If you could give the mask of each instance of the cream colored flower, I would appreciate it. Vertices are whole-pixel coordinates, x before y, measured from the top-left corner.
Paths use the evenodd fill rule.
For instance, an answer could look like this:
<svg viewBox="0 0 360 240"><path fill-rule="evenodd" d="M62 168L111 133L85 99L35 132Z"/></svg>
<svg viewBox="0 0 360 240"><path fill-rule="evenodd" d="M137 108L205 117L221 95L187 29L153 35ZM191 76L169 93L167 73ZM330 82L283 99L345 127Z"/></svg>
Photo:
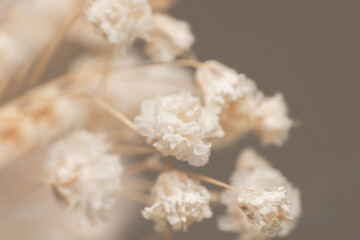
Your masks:
<svg viewBox="0 0 360 240"><path fill-rule="evenodd" d="M235 70L229 68L216 61L205 61L198 69L196 73L196 79L202 90L205 103L209 109L220 115L220 123L225 131L225 137L222 142L231 143L251 132L256 132L264 145L271 144L281 146L287 138L292 122L288 117L287 108L282 95L278 94L273 97L265 97L263 93L257 88L254 82L242 74L238 74Z"/></svg>
<svg viewBox="0 0 360 240"><path fill-rule="evenodd" d="M107 210L113 207L118 198L118 194L121 189L121 175L123 170L118 156L107 153L111 145L105 141L105 136L93 134L85 131L78 131L60 140L51 147L49 157L47 168L53 188L57 196L67 204L70 209L80 216L82 220L96 222L103 217Z"/></svg>
<svg viewBox="0 0 360 240"><path fill-rule="evenodd" d="M272 237L282 230L281 224L283 220L289 219L290 208L285 187L280 187L271 192L251 189L245 189L241 191L238 197L237 202L240 208L245 214L250 222L256 225L260 231L265 233Z"/></svg>
<svg viewBox="0 0 360 240"><path fill-rule="evenodd" d="M251 188L256 189L261 189L265 191L272 191L278 187L285 186L287 190L287 198L290 202L289 217L292 219L284 219L281 223L282 231L276 234L278 236L287 236L295 226L298 219L301 213L301 207L300 194L299 190L295 187L282 175L280 171L272 167L270 163L260 156L252 149L249 148L243 151L240 155L237 161L237 165L235 170L231 177L231 185L237 189L247 189ZM218 226L220 230L224 231L240 233L241 234L239 239L243 240L254 239L266 239L267 235L258 231L256 227L247 220L245 215L239 208L235 202L236 198L232 192L225 191L222 196L221 201L226 207L226 214L218 219Z"/></svg>
<svg viewBox="0 0 360 240"><path fill-rule="evenodd" d="M196 80L203 91L205 103L207 105L217 113L220 113L222 110L227 108L229 104L241 98L244 98L253 93L257 91L255 83L251 80L247 78L244 74L239 74L234 70L216 61L206 61L197 69L196 74Z"/></svg>
<svg viewBox="0 0 360 240"><path fill-rule="evenodd" d="M189 50L193 44L195 40L188 23L184 21L178 20L164 14L153 14L153 27L149 34L149 41L147 45L146 50L147 54L156 60L165 61L170 61L174 59L178 56Z"/></svg>
<svg viewBox="0 0 360 240"><path fill-rule="evenodd" d="M283 98L282 94L277 94L272 97L266 97L262 99L258 106L254 108L250 118L254 119L254 128L257 132L259 136L264 144L273 144L281 146L288 136L289 131L293 124L291 120L288 116L287 107Z"/></svg>
<svg viewBox="0 0 360 240"><path fill-rule="evenodd" d="M151 8L146 0L98 0L89 3L91 4L86 13L87 20L93 24L97 31L105 37L109 42L123 45L125 47L130 46L136 38L147 39L149 31L151 27Z"/></svg>
<svg viewBox="0 0 360 240"><path fill-rule="evenodd" d="M203 166L208 162L210 153L211 144L208 138L215 137L220 137L224 134L218 123L218 117L207 109L203 108L198 98L194 97L188 92L183 92L179 94L162 97L158 97L154 99L143 101L140 114L135 119L134 123L136 132L147 138L147 142L155 147L166 156L171 155L175 156L179 160L187 161L194 166Z"/></svg>
<svg viewBox="0 0 360 240"><path fill-rule="evenodd" d="M178 230L186 231L188 227L194 222L199 222L206 218L211 218L212 212L209 206L211 196L210 192L197 181L189 178L183 173L174 171L162 173L158 178L155 185L152 190L152 199L153 203L150 207L146 207L142 212L143 217L146 219L151 219L155 221L155 231L162 231L166 229L168 224L170 224L174 230L180 231Z"/></svg>

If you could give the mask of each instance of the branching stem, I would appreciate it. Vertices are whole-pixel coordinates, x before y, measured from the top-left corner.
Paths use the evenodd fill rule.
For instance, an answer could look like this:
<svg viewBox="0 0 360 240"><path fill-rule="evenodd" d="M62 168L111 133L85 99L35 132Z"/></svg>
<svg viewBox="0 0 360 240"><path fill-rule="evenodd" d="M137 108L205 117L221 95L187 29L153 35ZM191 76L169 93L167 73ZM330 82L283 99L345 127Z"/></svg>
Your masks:
<svg viewBox="0 0 360 240"><path fill-rule="evenodd" d="M199 180L207 182L221 187L226 188L232 191L238 195L241 193L235 188L230 185L215 179L202 175L197 174L195 173L184 171L179 171L184 173L190 177L199 179Z"/></svg>

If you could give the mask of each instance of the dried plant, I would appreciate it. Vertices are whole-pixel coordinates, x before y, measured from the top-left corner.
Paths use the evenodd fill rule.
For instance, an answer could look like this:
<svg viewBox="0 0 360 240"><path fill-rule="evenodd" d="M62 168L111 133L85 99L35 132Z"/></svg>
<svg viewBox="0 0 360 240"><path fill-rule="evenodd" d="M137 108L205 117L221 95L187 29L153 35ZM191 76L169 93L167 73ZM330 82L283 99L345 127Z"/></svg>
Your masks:
<svg viewBox="0 0 360 240"><path fill-rule="evenodd" d="M115 239L128 233L134 214L142 215L145 219L154 221L154 230L165 239L171 239L175 231L187 231L193 225L213 217L213 209L221 204L226 208L225 214L218 219L218 230L237 233L239 239L264 239L276 236L286 236L294 228L301 213L300 192L283 175L252 149L246 149L240 154L229 184L210 177L173 167L175 161L184 161L194 167L201 167L212 161L210 152L233 147L238 140L253 132L258 136L262 144L283 145L294 122L288 117L287 107L281 94L267 98L253 80L214 60L202 62L196 59L191 49L195 39L188 23L167 15L166 11L179 1L173 0L51 0L18 0L9 5L1 2L0 37L0 82L3 101L0 110L0 229L0 239ZM64 49L70 49L74 54L64 59L55 54ZM67 69L53 79L49 79L49 69ZM207 188L203 183L223 188L222 192ZM157 173L156 179L149 178L148 171ZM133 202L145 205L141 212Z"/></svg>

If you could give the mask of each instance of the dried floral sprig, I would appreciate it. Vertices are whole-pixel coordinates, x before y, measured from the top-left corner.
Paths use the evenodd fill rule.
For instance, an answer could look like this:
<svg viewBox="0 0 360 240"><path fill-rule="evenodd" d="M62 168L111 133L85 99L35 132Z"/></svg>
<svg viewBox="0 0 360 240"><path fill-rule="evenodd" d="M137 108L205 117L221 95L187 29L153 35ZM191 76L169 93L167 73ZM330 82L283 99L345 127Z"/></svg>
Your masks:
<svg viewBox="0 0 360 240"><path fill-rule="evenodd" d="M186 231L192 224L212 217L212 207L220 203L226 205L226 214L218 219L219 230L240 233L240 239L264 239L275 236L286 236L293 228L301 212L299 190L286 180L281 173L251 150L246 150L240 157L234 173L229 184L204 175L178 169L173 166L171 156L197 167L207 164L214 145L219 146L240 138L251 132L255 132L264 144L283 145L293 124L287 113L287 107L281 94L268 98L257 87L254 81L217 61L202 62L189 57L191 47L195 40L188 23L178 20L157 11L163 11L179 1L174 0L89 0L85 9L85 3L71 4L70 0L62 0L70 21L61 21L50 13L49 9L56 9L56 3L61 1L36 0L28 16L39 13L42 17L40 22L58 23L62 30L48 35L40 45L36 43L36 38L28 38L29 44L22 47L21 27L12 31L9 23L7 31L0 31L0 41L5 47L0 47L0 61L5 67L0 70L0 90L6 90L7 83L12 84L14 79L37 82L75 22L85 14L85 20L69 35L77 35L83 40L72 42L81 46L86 46L86 56L71 64L71 73L39 87L0 108L0 150L4 153L0 160L3 167L12 159L21 158L32 152L50 152L45 162L48 172L47 180L56 196L66 204L84 223L104 221L104 213L115 214L110 210L121 196L146 205L141 214L147 219L155 221L155 230L161 232L167 240L172 238L172 231ZM131 49L136 38L148 41L143 52L135 57ZM95 41L90 33L76 30L86 25L94 27L106 41ZM227 189L223 194L214 194L200 183L206 183ZM142 178L144 170L159 172L156 182ZM145 53L156 61L145 62ZM183 67L191 67L196 72L186 71ZM118 54L128 49L128 56ZM126 159L126 166L122 167L121 159ZM109 133L109 138L105 139L105 133ZM152 155L141 160L144 155ZM89 131L78 131L83 128Z"/></svg>

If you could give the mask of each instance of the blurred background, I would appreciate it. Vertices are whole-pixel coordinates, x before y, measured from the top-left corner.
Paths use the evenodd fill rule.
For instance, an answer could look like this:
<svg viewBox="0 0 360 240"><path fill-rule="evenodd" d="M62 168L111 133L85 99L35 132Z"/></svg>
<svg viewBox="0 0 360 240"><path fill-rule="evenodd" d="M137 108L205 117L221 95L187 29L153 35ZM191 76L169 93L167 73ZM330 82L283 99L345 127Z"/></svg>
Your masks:
<svg viewBox="0 0 360 240"><path fill-rule="evenodd" d="M266 94L271 95L279 91L283 93L290 109L290 116L299 121L299 127L293 130L287 143L282 148L272 147L263 148L257 147L263 155L282 171L287 178L302 190L303 214L298 226L286 239L292 240L309 239L358 239L358 221L360 194L360 175L359 146L360 100L359 96L360 80L360 47L359 16L360 2L356 0L223 0L184 0L172 12L175 16L189 21L197 38L195 50L201 60L215 59L244 73L256 81L258 85ZM211 157L218 158L208 164L203 171L212 171L212 176L223 180L227 179L233 168L233 162L239 152L244 146L257 144L255 138L246 142L241 142L231 153L215 154ZM231 235L226 237L217 231L215 223L211 225L199 224L193 226L187 239L234 239Z"/></svg>
<svg viewBox="0 0 360 240"><path fill-rule="evenodd" d="M248 146L253 146L289 179L292 183L300 188L302 193L303 213L298 226L286 239L293 240L316 239L332 240L343 239L359 239L357 227L360 210L358 206L360 199L360 164L358 157L360 110L359 92L360 84L360 69L359 65L360 53L359 13L360 1L355 0L193 0L183 0L169 13L178 18L188 20L197 39L194 50L200 60L215 59L233 68L255 80L259 87L268 96L282 91L290 110L290 116L298 121L298 127L292 130L289 140L282 148L260 146L256 137L251 137L238 143L230 150L213 153L209 164L197 171L208 175L220 180L227 181L234 167L234 162L241 150ZM218 231L215 219L191 226L188 233L175 235L175 239L214 239L233 240L235 235ZM142 219L141 215L132 213L133 219L128 224L137 227L124 239L141 239L152 231L153 223ZM215 212L215 217L223 213L223 207L218 207ZM69 53L61 51L60 55ZM11 0L0 0L5 3ZM8 184L9 189L14 185Z"/></svg>

